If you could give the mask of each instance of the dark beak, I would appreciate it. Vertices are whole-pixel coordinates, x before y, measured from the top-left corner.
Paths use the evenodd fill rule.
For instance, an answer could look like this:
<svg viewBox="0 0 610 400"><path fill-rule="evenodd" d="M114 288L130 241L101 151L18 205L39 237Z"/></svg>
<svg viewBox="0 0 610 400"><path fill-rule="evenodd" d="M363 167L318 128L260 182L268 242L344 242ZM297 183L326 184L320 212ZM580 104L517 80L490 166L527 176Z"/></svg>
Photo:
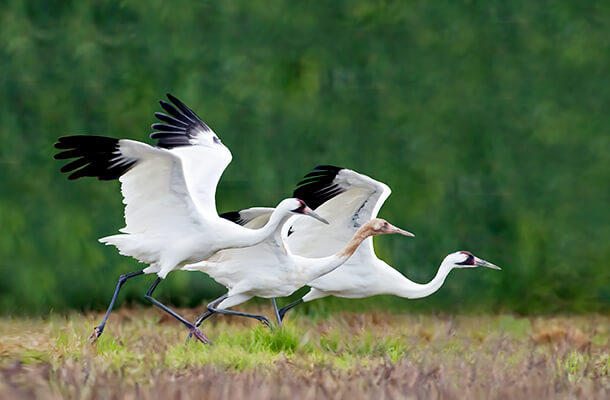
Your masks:
<svg viewBox="0 0 610 400"><path fill-rule="evenodd" d="M475 265L483 267L487 267L492 269L501 270L501 268L491 263L477 257L475 257Z"/></svg>
<svg viewBox="0 0 610 400"><path fill-rule="evenodd" d="M323 223L328 224L330 223L325 219L316 213L311 209L309 207L305 207L302 212L302 214L307 215L316 219Z"/></svg>

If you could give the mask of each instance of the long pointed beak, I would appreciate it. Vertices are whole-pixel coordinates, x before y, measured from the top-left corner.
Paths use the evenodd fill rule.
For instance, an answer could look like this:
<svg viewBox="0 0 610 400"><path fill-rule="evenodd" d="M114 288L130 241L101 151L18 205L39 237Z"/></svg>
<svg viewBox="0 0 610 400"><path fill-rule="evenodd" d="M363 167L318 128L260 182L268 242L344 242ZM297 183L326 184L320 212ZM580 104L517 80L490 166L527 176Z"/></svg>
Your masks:
<svg viewBox="0 0 610 400"><path fill-rule="evenodd" d="M410 237L414 237L416 236L412 233L408 231L404 230L392 225L390 225L389 232L387 233L395 234L393 233L399 234Z"/></svg>
<svg viewBox="0 0 610 400"><path fill-rule="evenodd" d="M309 207L305 207L305 208L302 213L305 215L307 215L316 219L323 223L328 224L330 223L325 219L316 213L311 209Z"/></svg>
<svg viewBox="0 0 610 400"><path fill-rule="evenodd" d="M486 261L477 257L475 257L475 265L483 267L486 267L497 270L501 270L501 268L500 267L496 265Z"/></svg>

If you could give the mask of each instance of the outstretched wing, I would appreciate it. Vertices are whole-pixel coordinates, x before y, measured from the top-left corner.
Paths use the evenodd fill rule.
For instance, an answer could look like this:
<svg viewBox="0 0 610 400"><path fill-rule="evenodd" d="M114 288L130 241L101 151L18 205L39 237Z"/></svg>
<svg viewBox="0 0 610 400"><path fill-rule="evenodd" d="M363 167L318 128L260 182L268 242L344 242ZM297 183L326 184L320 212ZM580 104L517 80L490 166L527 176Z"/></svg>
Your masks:
<svg viewBox="0 0 610 400"><path fill-rule="evenodd" d="M231 154L210 128L179 100L168 94L168 98L174 105L161 101L161 106L170 115L159 113L154 114L164 123L153 124L153 128L158 130L150 136L158 141L158 148L136 141L96 136L70 136L60 138L54 147L65 150L55 155L56 159L77 159L63 166L61 172L71 172L69 180L87 176L96 177L101 180L120 179L125 205L125 227L121 231L127 233L163 233L168 226L196 227L208 215L216 216L215 199L215 189L222 173L231 160Z"/></svg>
<svg viewBox="0 0 610 400"><path fill-rule="evenodd" d="M194 201L202 213L212 216L216 216L215 191L222 174L232 159L232 155L227 147L223 145L217 135L187 106L171 94L166 94L172 104L160 100L160 105L168 114L156 112L155 116L163 123L156 123L151 126L155 131L150 135L152 139L157 139L159 147L168 149L182 160L185 181Z"/></svg>
<svg viewBox="0 0 610 400"><path fill-rule="evenodd" d="M359 227L371 219L376 217L381 207L391 192L388 186L367 176L348 169L327 165L315 167L298 185L292 196L303 200L321 216L329 221L329 225L319 224L304 218L296 219L292 225L286 240L289 247L295 254L310 257L320 257L332 254L342 249L351 239ZM361 251L373 251L372 239L368 237L366 245L360 245Z"/></svg>
<svg viewBox="0 0 610 400"><path fill-rule="evenodd" d="M121 231L125 233L153 233L162 231L167 228L167 224L190 226L200 221L200 214L192 200L185 181L180 158L166 149L156 148L140 142L124 139L118 139L94 136L70 136L59 138L56 148L66 150L55 155L56 159L77 158L61 169L62 172L72 172L68 179L75 179L86 176L95 177L105 180L119 178L125 205L125 226Z"/></svg>

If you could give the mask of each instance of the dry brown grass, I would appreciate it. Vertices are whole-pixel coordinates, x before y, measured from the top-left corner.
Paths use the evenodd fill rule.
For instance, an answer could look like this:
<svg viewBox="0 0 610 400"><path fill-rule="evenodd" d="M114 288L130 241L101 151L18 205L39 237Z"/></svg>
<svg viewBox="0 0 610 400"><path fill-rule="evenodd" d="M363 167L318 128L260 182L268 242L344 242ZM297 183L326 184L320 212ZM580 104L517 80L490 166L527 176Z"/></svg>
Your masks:
<svg viewBox="0 0 610 400"><path fill-rule="evenodd" d="M610 399L610 317L598 316L516 318L511 316L440 316L396 314L381 312L361 314L343 313L316 320L294 315L284 330L272 332L247 320L224 317L211 322L204 331L216 342L213 348L194 343L184 346L185 330L171 321L159 324L160 316L155 310L122 310L115 314L96 349L84 340L100 315L51 316L47 319L0 319L0 399L59 398L95 399L240 399L245 398L362 399L442 398L495 399L509 398L566 399ZM181 310L192 318L197 314L192 310Z"/></svg>
<svg viewBox="0 0 610 400"><path fill-rule="evenodd" d="M573 348L580 351L586 350L591 344L590 338L579 329L574 327L552 326L551 327L538 330L532 337L533 342L537 344L547 344L552 346L555 348L565 347L569 348Z"/></svg>

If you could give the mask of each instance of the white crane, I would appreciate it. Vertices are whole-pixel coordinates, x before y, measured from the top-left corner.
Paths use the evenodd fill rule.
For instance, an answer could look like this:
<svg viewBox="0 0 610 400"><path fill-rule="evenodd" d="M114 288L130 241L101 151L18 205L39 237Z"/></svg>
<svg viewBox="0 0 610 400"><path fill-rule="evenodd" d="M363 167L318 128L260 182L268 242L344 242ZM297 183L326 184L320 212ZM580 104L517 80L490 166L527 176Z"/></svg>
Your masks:
<svg viewBox="0 0 610 400"><path fill-rule="evenodd" d="M321 216L329 221L328 225L314 225L303 219L296 219L290 228L286 244L293 253L307 257L321 257L329 255L341 248L359 227L367 221L376 217L381 207L392 191L388 186L369 177L351 170L333 166L326 165L314 168L299 184L293 195L302 199ZM465 251L453 253L445 257L435 277L428 284L419 284L411 281L395 269L375 255L372 238L368 238L345 263L335 270L308 283L312 289L303 297L278 311L281 320L289 309L303 302L307 302L331 295L348 298L360 298L382 294L391 294L407 298L420 298L430 295L440 288L448 274L453 268L484 267L495 269L500 268ZM271 207L250 214L249 218L258 220L258 224L264 223L270 215Z"/></svg>
<svg viewBox="0 0 610 400"><path fill-rule="evenodd" d="M408 236L414 235L390 224L384 220L376 218L368 221L353 233L348 243L344 243L344 247L332 255L316 258L305 257L293 254L284 242L285 229L277 227L275 233L257 245L246 248L238 248L221 250L205 261L187 265L182 268L189 271L198 270L204 272L221 284L228 288L228 293L208 305L209 312L203 315L194 324L198 327L202 321L214 313L219 313L246 316L252 316L226 309L242 303L253 297L271 298L288 296L311 281L335 269L345 262L365 239L371 236L396 233ZM258 208L239 211L240 222L252 226L260 224L254 217L263 211L266 216L270 209ZM289 222L283 226L288 229ZM276 317L280 321L276 308Z"/></svg>
<svg viewBox="0 0 610 400"><path fill-rule="evenodd" d="M209 341L196 327L152 296L158 284L170 271L181 268L185 264L200 261L225 248L253 246L274 232L285 216L297 213L315 215L301 200L289 199L282 201L267 223L259 229L254 230L242 227L218 216L215 203L215 190L221 175L232 159L229 149L223 145L216 134L190 109L174 96L167 94L172 104L160 100L161 107L168 113L154 113L161 122L151 125L157 132L151 133L151 138L158 140L156 147L137 141L96 136L69 136L59 138L55 146L63 151L55 155L56 159L77 159L61 167L61 172L71 172L70 180L88 176L104 180L120 179L125 209L125 227L120 230L121 234L101 238L100 242L117 247L120 253L150 265L145 269L120 276L105 316L101 324L94 328L91 338L93 343L101 335L122 285L129 279L137 275L157 273L158 277L147 292L145 298L177 319L189 328L192 334L205 343Z"/></svg>

